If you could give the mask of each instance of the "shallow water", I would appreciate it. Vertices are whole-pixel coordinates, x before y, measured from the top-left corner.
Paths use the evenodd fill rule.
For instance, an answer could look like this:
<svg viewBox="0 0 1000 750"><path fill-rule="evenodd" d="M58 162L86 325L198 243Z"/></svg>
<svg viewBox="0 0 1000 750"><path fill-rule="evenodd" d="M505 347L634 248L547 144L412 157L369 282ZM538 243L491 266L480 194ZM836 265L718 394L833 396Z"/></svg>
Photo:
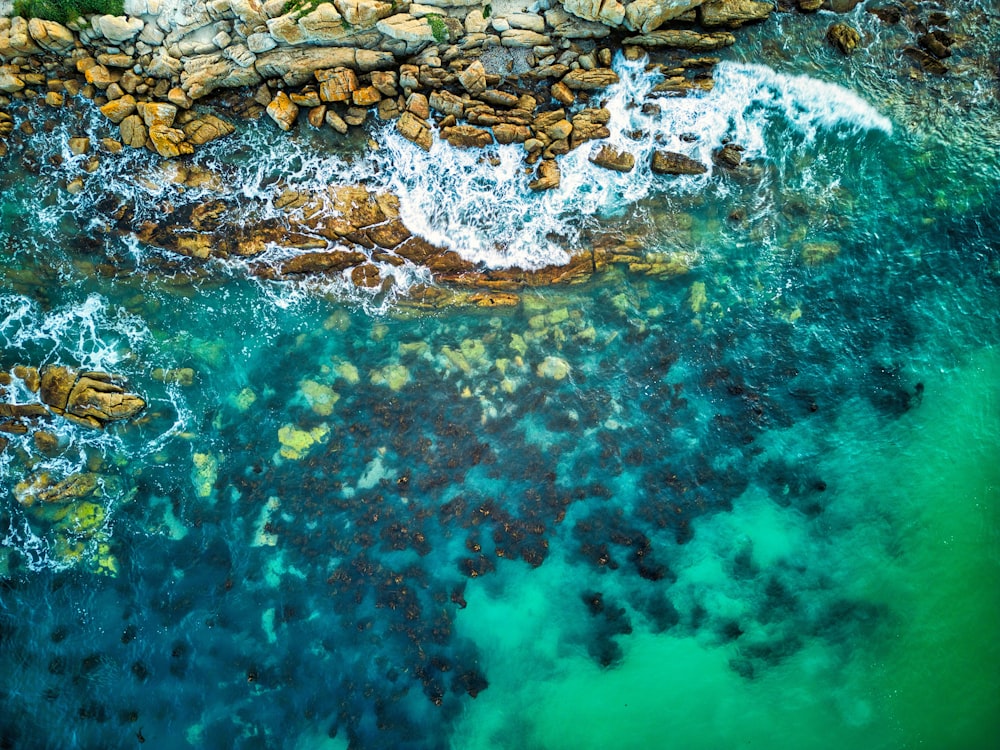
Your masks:
<svg viewBox="0 0 1000 750"><path fill-rule="evenodd" d="M81 103L52 130L15 142L1 172L4 268L0 289L0 368L53 363L123 372L151 404L141 423L99 434L61 423L62 454L52 459L16 436L1 455L0 736L10 747L127 747L142 737L154 747L450 747L455 748L994 747L1000 735L1000 522L998 288L1000 277L997 105L956 75L947 138L922 112L940 84L870 71L811 44L829 21L820 16L754 29L703 97L661 100L659 116L632 106L655 81L619 59L626 85L608 92L614 142L645 157L658 141L706 160L726 135L745 146L749 172L658 182L643 166L627 176L601 174L578 153L563 160L563 187L545 196L526 195L513 150L497 149L498 167L438 144L428 159L386 130L371 134L385 149L329 152L322 137L280 137L264 122L198 158L261 216L281 186L360 180L397 191L411 227L489 265L539 265L591 242L621 241L686 258L692 270L671 280L614 272L581 287L531 291L516 311L415 313L402 302L420 271L404 267L389 295L254 281L237 262L175 260L109 231L101 197L128 194L139 221L204 196L182 189L148 157L103 161L87 192L71 198L61 186L83 170L65 140L100 123ZM101 476L99 523L67 528L17 505L12 486L39 470L63 477L88 467ZM871 60L893 60L896 29L871 41ZM193 385L162 384L154 370L192 367ZM874 38L878 29L858 12L850 16ZM30 176L23 159L49 165Z"/></svg>

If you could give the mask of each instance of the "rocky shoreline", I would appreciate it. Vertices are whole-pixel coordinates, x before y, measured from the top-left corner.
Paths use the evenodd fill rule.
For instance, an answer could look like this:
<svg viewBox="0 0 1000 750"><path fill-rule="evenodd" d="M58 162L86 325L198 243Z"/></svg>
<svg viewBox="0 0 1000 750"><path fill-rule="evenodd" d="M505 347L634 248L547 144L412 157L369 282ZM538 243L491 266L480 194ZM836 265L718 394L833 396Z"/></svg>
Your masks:
<svg viewBox="0 0 1000 750"><path fill-rule="evenodd" d="M634 169L635 157L600 142L610 135L601 91L619 80L610 63L617 50L634 60L653 52L663 61L648 63L663 75L656 96L682 96L692 89L711 89L714 58L704 54L736 42L732 30L768 19L772 12L794 10L755 0L636 0L632 1L539 0L529 7L524 0L428 0L424 3L371 0L212 0L125 0L123 16L83 16L67 24L9 16L10 6L0 1L0 106L38 100L57 110L69 95L91 99L118 133L95 144L82 137L69 144L76 153L144 148L170 160L232 133L236 126L226 113L245 118L270 117L282 131L298 127L329 128L343 135L373 120L394 121L399 134L429 151L435 135L457 148L481 148L494 144L522 143L532 191L552 189L560 184L559 156L586 145L593 164L623 173ZM155 246L192 258L259 256L270 242L302 253L283 264L254 267L257 274L275 279L346 273L357 287L376 289L386 282L377 265L411 263L428 269L437 284L420 288L414 298L430 306L460 303L493 306L515 304L520 287L584 281L610 265L656 275L684 273L690 258L656 257L626 245L581 249L568 265L533 271L489 271L416 237L404 226L390 196L349 185L332 187L326 196L287 190L276 203L288 213L286 219L247 226L231 200L221 196L169 217L169 224L132 226L127 204L109 208L119 230ZM706 166L681 154L658 150L650 166L656 175L699 174ZM928 44L908 55L935 73L952 40L939 28L924 34ZM846 24L834 23L827 39L847 55L858 45L858 33ZM852 11L857 0L798 0L798 11ZM739 144L722 144L714 156L717 167L741 169ZM14 119L0 108L0 156L14 128ZM66 186L73 193L85 189L82 177Z"/></svg>

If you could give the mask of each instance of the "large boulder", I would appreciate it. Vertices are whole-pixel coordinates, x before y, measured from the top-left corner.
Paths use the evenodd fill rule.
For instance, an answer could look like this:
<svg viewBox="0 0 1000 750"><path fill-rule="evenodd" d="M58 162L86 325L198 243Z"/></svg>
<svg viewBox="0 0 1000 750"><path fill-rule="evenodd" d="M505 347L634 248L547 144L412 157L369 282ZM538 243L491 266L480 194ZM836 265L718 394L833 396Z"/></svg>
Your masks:
<svg viewBox="0 0 1000 750"><path fill-rule="evenodd" d="M572 90L583 90L590 91L600 89L618 82L620 77L610 68L595 68L590 70L580 69L571 71L563 77L562 83Z"/></svg>
<svg viewBox="0 0 1000 750"><path fill-rule="evenodd" d="M28 31L34 41L45 50L57 53L65 52L75 47L75 39L71 31L64 26L54 21L33 18L28 21Z"/></svg>
<svg viewBox="0 0 1000 750"><path fill-rule="evenodd" d="M98 18L96 27L105 38L112 42L128 42L134 39L143 30L144 22L138 18L130 18L123 16L105 15Z"/></svg>
<svg viewBox="0 0 1000 750"><path fill-rule="evenodd" d="M680 153L665 151L655 151L651 163L651 170L658 174L681 175L693 175L702 174L707 171L707 167L698 161Z"/></svg>
<svg viewBox="0 0 1000 750"><path fill-rule="evenodd" d="M697 52L711 51L735 44L735 36L728 32L719 32L701 33L688 29L664 29L623 39L623 43L627 45L636 45L651 49L661 48L684 49Z"/></svg>
<svg viewBox="0 0 1000 750"><path fill-rule="evenodd" d="M656 30L666 22L684 14L702 4L703 0L635 0L628 4L625 10L625 24L626 28L644 33Z"/></svg>
<svg viewBox="0 0 1000 750"><path fill-rule="evenodd" d="M493 138L488 130L481 129L471 125L459 125L442 129L441 133L441 137L453 146L460 148L481 148L489 145L493 142Z"/></svg>
<svg viewBox="0 0 1000 750"><path fill-rule="evenodd" d="M147 405L139 395L127 391L124 379L107 373L95 371L78 371L62 366L49 365L41 370L40 399L51 412L87 427L101 428L112 422L127 420L139 414Z"/></svg>
<svg viewBox="0 0 1000 750"><path fill-rule="evenodd" d="M589 158L592 163L603 168L619 172L629 172L635 167L635 159L634 155L626 151L620 151L608 145L603 145L592 153Z"/></svg>
<svg viewBox="0 0 1000 750"><path fill-rule="evenodd" d="M723 26L730 28L736 28L747 23L764 21L775 8L771 3L754 0L708 0L698 8L699 21L706 27Z"/></svg>
<svg viewBox="0 0 1000 750"><path fill-rule="evenodd" d="M295 124L298 114L299 108L284 91L279 91L266 108L267 113L272 119L282 130L287 131Z"/></svg>

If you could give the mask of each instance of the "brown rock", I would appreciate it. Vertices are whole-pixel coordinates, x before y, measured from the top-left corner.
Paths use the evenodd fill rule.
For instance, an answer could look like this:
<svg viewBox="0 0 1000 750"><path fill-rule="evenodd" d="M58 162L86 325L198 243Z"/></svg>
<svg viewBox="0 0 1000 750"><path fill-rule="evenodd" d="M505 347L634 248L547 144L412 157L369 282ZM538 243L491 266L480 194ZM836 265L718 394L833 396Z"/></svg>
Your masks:
<svg viewBox="0 0 1000 750"><path fill-rule="evenodd" d="M430 116L430 112L429 103L427 97L423 94L414 92L410 94L406 101L406 109L417 117L424 120L428 120Z"/></svg>
<svg viewBox="0 0 1000 750"><path fill-rule="evenodd" d="M128 116L123 119L119 126L120 133L124 144L133 148L140 148L144 147L148 134L147 129L140 116L134 114Z"/></svg>
<svg viewBox="0 0 1000 750"><path fill-rule="evenodd" d="M867 8L867 12L873 14L883 23L890 25L894 25L900 21L902 16L902 12L900 8L894 5L887 5L885 6L876 6ZM799 0L799 6L801 11L803 2L816 2L816 0Z"/></svg>
<svg viewBox="0 0 1000 750"><path fill-rule="evenodd" d="M222 200L210 200L196 206L191 212L190 217L191 224L198 232L213 231L220 227L221 219L226 212L227 206Z"/></svg>
<svg viewBox="0 0 1000 750"><path fill-rule="evenodd" d="M666 151L655 151L652 158L651 169L654 173L674 175L692 175L705 173L707 169L703 164L696 160L679 153Z"/></svg>
<svg viewBox="0 0 1000 750"><path fill-rule="evenodd" d="M537 133L543 133L545 129L559 121L565 119L566 114L564 109L560 109L543 112L537 115L532 124L533 130Z"/></svg>
<svg viewBox="0 0 1000 750"><path fill-rule="evenodd" d="M530 190L540 191L553 189L559 186L561 178L560 171L557 162L553 159L546 159L540 162L536 175L536 179L529 183Z"/></svg>
<svg viewBox="0 0 1000 750"><path fill-rule="evenodd" d="M368 113L367 109L352 106L348 108L343 118L348 125L355 126L360 126L366 121Z"/></svg>
<svg viewBox="0 0 1000 750"><path fill-rule="evenodd" d="M193 154L193 146L186 142L184 131L162 125L154 125L148 128L148 135L154 149L163 158L174 158L182 154Z"/></svg>
<svg viewBox="0 0 1000 750"><path fill-rule="evenodd" d="M95 428L104 427L107 423L131 419L144 409L147 404L137 395L126 391L124 380L103 372L78 372L62 366L47 366L41 371L40 398L52 411L80 424Z"/></svg>
<svg viewBox="0 0 1000 750"><path fill-rule="evenodd" d="M379 119L385 121L397 118L401 115L400 101L396 98L384 98L379 103L376 111Z"/></svg>
<svg viewBox="0 0 1000 750"><path fill-rule="evenodd" d="M21 420L26 419L35 419L49 416L49 412L40 404L12 404L0 402L0 418Z"/></svg>
<svg viewBox="0 0 1000 750"><path fill-rule="evenodd" d="M19 504L25 507L33 506L36 501L45 504L62 504L86 498L98 488L98 475L91 473L77 473L58 481L53 481L52 477L46 472L41 472L18 483L14 488L13 493Z"/></svg>
<svg viewBox="0 0 1000 750"><path fill-rule="evenodd" d="M327 109L326 105L319 105L310 109L307 115L308 122L313 127L318 129L321 128L325 121L326 109Z"/></svg>
<svg viewBox="0 0 1000 750"><path fill-rule="evenodd" d="M501 123L493 127L493 133L498 143L502 144L517 143L522 143L531 137L531 131L529 127L525 125L515 125L507 123Z"/></svg>
<svg viewBox="0 0 1000 750"><path fill-rule="evenodd" d="M352 100L354 105L360 107L368 107L377 104L381 101L382 97L381 93L373 85L359 88L352 92Z"/></svg>
<svg viewBox="0 0 1000 750"><path fill-rule="evenodd" d="M571 89L564 83L560 81L552 85L550 89L550 92L553 98L565 106L569 106L573 104L575 100L575 95Z"/></svg>
<svg viewBox="0 0 1000 750"><path fill-rule="evenodd" d="M296 121L298 114L298 106L294 104L284 91L279 91L274 97L266 109L267 113L278 126L281 130L289 131Z"/></svg>
<svg viewBox="0 0 1000 750"><path fill-rule="evenodd" d="M369 238L377 245L382 248L391 250L395 248L411 237L411 233L399 219L394 219L385 223L369 227L368 232Z"/></svg>
<svg viewBox="0 0 1000 750"><path fill-rule="evenodd" d="M774 7L771 3L761 2L754 0L709 0L697 8L699 20L703 26L709 27L718 26L725 26L729 28L736 28L748 23L757 22L767 19Z"/></svg>
<svg viewBox="0 0 1000 750"><path fill-rule="evenodd" d="M38 430L31 436L36 449L44 455L51 457L58 455L61 449L59 438L52 432L45 430Z"/></svg>
<svg viewBox="0 0 1000 750"><path fill-rule="evenodd" d="M950 57L952 53L949 47L955 42L949 35L941 31L934 31L919 36L917 41L920 47L926 50L939 59Z"/></svg>
<svg viewBox="0 0 1000 750"><path fill-rule="evenodd" d="M40 384L40 374L37 368L24 366L20 365L16 365L12 370L13 374L23 382L30 392L35 393L39 390Z"/></svg>
<svg viewBox="0 0 1000 750"><path fill-rule="evenodd" d="M346 134L348 131L348 125L340 115L334 109L327 109L325 117L325 120L328 125L336 131L342 134Z"/></svg>
<svg viewBox="0 0 1000 750"><path fill-rule="evenodd" d="M610 132L606 126L610 119L610 112L603 108L590 108L579 111L572 119L573 127L571 144L574 149L585 142L610 137Z"/></svg>
<svg viewBox="0 0 1000 750"><path fill-rule="evenodd" d="M712 157L715 164L728 169L736 169L741 165L743 148L735 144L729 143L714 152Z"/></svg>
<svg viewBox="0 0 1000 750"><path fill-rule="evenodd" d="M859 32L847 24L839 23L835 23L829 27L826 36L829 43L846 55L850 55L860 44L860 36Z"/></svg>
<svg viewBox="0 0 1000 750"><path fill-rule="evenodd" d="M396 127L400 134L426 151L429 151L433 143L433 137L428 123L411 112L409 111L403 113L396 123Z"/></svg>
<svg viewBox="0 0 1000 750"><path fill-rule="evenodd" d="M351 281L356 287L363 288L374 288L379 287L382 282L382 278L379 268L375 265L371 263L364 263L351 270Z"/></svg>
<svg viewBox="0 0 1000 750"><path fill-rule="evenodd" d="M589 156L589 160L596 165L611 170L621 172L629 172L635 167L635 156L625 151L619 151L608 145L603 145Z"/></svg>
<svg viewBox="0 0 1000 750"><path fill-rule="evenodd" d="M291 99L297 106L307 108L313 108L321 105L321 99L319 93L314 89L306 89L299 92L293 92L289 95Z"/></svg>
<svg viewBox="0 0 1000 750"><path fill-rule="evenodd" d="M204 114L187 123L183 127L183 131L187 140L193 145L198 146L231 134L235 131L235 125L212 114Z"/></svg>
<svg viewBox="0 0 1000 750"><path fill-rule="evenodd" d="M115 124L120 124L127 117L136 112L137 104L135 98L130 95L124 95L123 97L109 102L100 108L102 114Z"/></svg>
<svg viewBox="0 0 1000 750"><path fill-rule="evenodd" d="M112 72L106 67L97 63L85 69L84 74L86 81L100 90L104 90L113 83L117 82L121 77L121 72L117 71Z"/></svg>
<svg viewBox="0 0 1000 750"><path fill-rule="evenodd" d="M478 60L476 60L463 71L459 75L459 82L466 91L475 96L484 92L487 88L486 71L484 65Z"/></svg>
<svg viewBox="0 0 1000 750"><path fill-rule="evenodd" d="M441 137L453 146L460 148L481 148L493 143L493 138L489 131L469 125L459 125L442 129L441 133Z"/></svg>
<svg viewBox="0 0 1000 750"><path fill-rule="evenodd" d="M590 91L601 89L618 82L620 77L610 68L595 68L591 70L580 69L568 72L562 79L562 83L570 89Z"/></svg>
<svg viewBox="0 0 1000 750"><path fill-rule="evenodd" d="M350 68L339 68L334 70L324 71L316 71L315 75L320 84L319 96L323 102L345 102L351 100L351 95L359 86L356 73Z"/></svg>
<svg viewBox="0 0 1000 750"><path fill-rule="evenodd" d="M68 144L71 152L76 155L82 155L87 153L90 148L90 141L89 137L74 137L69 139Z"/></svg>
<svg viewBox="0 0 1000 750"><path fill-rule="evenodd" d="M464 103L461 98L447 91L433 91L429 98L429 105L431 109L445 115L452 115L457 118L462 116L464 109Z"/></svg>
<svg viewBox="0 0 1000 750"><path fill-rule="evenodd" d="M478 98L488 104L498 107L509 109L517 108L520 103L520 98L514 94L493 89L487 89L480 94Z"/></svg>
<svg viewBox="0 0 1000 750"><path fill-rule="evenodd" d="M138 111L148 129L158 125L169 128L173 126L177 113L177 107L172 104L161 102L142 102L137 105Z"/></svg>
<svg viewBox="0 0 1000 750"><path fill-rule="evenodd" d="M372 71L370 74L372 84L383 96L390 97L395 97L399 94L397 86L397 73L394 71Z"/></svg>
<svg viewBox="0 0 1000 750"><path fill-rule="evenodd" d="M180 87L172 87L167 94L167 101L180 109L190 109L193 105L193 101Z"/></svg>
<svg viewBox="0 0 1000 750"><path fill-rule="evenodd" d="M545 135L554 141L567 139L573 130L573 126L568 119L562 119L545 128Z"/></svg>
<svg viewBox="0 0 1000 750"><path fill-rule="evenodd" d="M651 49L663 48L676 49L685 49L693 51L711 51L735 44L735 36L728 32L721 32L701 33L688 29L662 29L638 36L627 38L623 42Z"/></svg>
<svg viewBox="0 0 1000 750"><path fill-rule="evenodd" d="M924 51L914 47L908 47L903 49L903 53L918 63L923 70L936 75L943 75L948 72L948 68L938 59Z"/></svg>
<svg viewBox="0 0 1000 750"><path fill-rule="evenodd" d="M281 263L280 271L282 275L330 274L337 274L347 269L365 262L367 258L362 252L339 250L326 252L303 253Z"/></svg>

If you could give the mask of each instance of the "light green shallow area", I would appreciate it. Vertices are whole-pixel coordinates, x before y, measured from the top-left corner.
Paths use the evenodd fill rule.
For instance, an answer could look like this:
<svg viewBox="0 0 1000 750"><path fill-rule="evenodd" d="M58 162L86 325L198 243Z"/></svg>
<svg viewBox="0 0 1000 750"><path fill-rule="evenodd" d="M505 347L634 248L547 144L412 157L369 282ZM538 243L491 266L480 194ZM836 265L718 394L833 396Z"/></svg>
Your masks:
<svg viewBox="0 0 1000 750"><path fill-rule="evenodd" d="M1000 392L1000 350L975 352L959 370L926 373L923 404L884 428L860 419L837 430L836 443L821 459L826 474L837 477L837 501L820 527L779 508L753 487L739 500L734 513L701 519L677 569L676 587L695 584L721 600L729 594L716 563L733 544L750 540L760 567L815 563L830 567L840 586L889 606L889 625L874 639L844 653L822 642L812 643L754 679L744 679L728 666L740 643L721 645L694 637L638 632L621 640L626 659L618 668L601 669L587 654L567 646L560 608L574 606L571 568L543 575L526 572L506 589L517 597L494 599L477 590L458 622L483 651L492 688L471 703L457 730L452 747L623 748L992 748L1000 737L1000 642L995 638L1000 617Z"/></svg>

